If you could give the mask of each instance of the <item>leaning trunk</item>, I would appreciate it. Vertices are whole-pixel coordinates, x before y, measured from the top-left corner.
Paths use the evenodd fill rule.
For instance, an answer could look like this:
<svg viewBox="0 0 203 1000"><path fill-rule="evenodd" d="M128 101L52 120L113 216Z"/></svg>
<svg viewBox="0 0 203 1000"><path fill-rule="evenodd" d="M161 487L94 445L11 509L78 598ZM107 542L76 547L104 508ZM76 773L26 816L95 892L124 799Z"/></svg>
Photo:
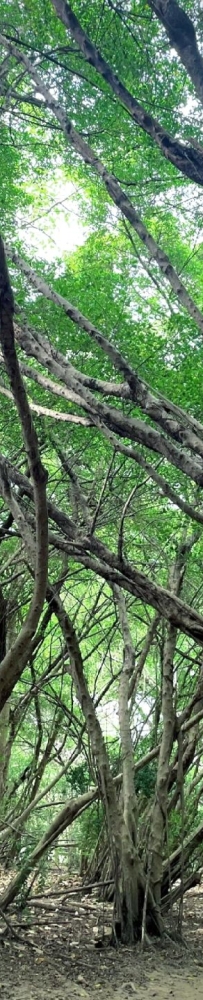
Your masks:
<svg viewBox="0 0 203 1000"><path fill-rule="evenodd" d="M176 643L177 629L171 622L167 627L163 653L162 676L162 709L163 729L158 764L156 788L151 823L151 834L149 846L149 855L151 859L151 873L150 880L154 899L159 911L161 903L163 847L167 828L168 794L170 773L170 758L173 745L175 720L175 714L173 700L174 681L173 672L173 665ZM184 575L187 556L198 537L198 533L196 531L189 539L183 538L180 544L175 561L170 573L169 588L173 595L179 596L181 589Z"/></svg>

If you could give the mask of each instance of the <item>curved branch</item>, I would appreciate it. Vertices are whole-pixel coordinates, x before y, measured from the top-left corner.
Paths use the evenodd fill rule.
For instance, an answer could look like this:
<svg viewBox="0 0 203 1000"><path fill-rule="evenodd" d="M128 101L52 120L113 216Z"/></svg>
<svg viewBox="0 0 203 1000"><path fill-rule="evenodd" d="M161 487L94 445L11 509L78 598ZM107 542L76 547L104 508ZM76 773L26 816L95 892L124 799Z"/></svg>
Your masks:
<svg viewBox="0 0 203 1000"><path fill-rule="evenodd" d="M63 512L58 510L52 502L48 500L48 510L51 518L63 534L62 539L50 532L50 541L58 547L68 552L112 585L116 583L125 590L142 600L146 604L151 605L159 614L163 616L186 634L191 636L199 645L203 647L203 616L180 599L171 594L168 590L150 579L125 560L120 560L110 549L91 533L84 535L79 531L74 521ZM23 486L24 491L28 496L32 496L32 485L26 477L14 469L9 461L7 466L14 481L18 484ZM33 520L29 515L29 521Z"/></svg>
<svg viewBox="0 0 203 1000"><path fill-rule="evenodd" d="M70 31L71 35L77 42L87 62L94 67L122 104L127 110L134 122L155 141L165 158L169 160L179 171L198 184L203 185L203 150L197 149L192 146L185 146L177 139L172 137L151 114L142 107L113 71L98 49L91 41L73 11L70 4L62 0L52 0L52 4L65 27ZM179 54L195 85L199 97L203 98L203 89L201 77L202 70L201 68L202 60L197 48L193 24L184 12L180 10L174 0L160 0L156 3L150 3L149 3L168 31L166 16L164 22L163 8L175 8L176 22L179 11L184 29L183 38L186 37L186 26L188 37L190 28L191 39L190 46L184 47L180 42ZM173 15L168 14L168 22L173 23ZM197 61L196 68L194 64L194 54ZM158 13L158 8L162 10L162 15ZM173 43L177 49L177 44Z"/></svg>
<svg viewBox="0 0 203 1000"><path fill-rule="evenodd" d="M102 430L106 428L122 437L128 437L161 455L192 478L201 486L203 482L203 468L199 461L195 462L188 452L184 452L182 445L203 459L203 443L201 439L193 429L193 425L187 426L187 415L179 413L179 422L173 414L173 406L170 414L169 403L166 408L163 400L153 396L149 388L140 378L120 353L86 317L64 297L53 289L14 251L8 249L9 256L29 278L34 287L48 299L55 302L78 326L86 331L99 345L111 359L116 368L123 372L130 386L132 400L139 404L145 414L161 426L166 433L182 447L178 448L151 426L136 418L128 418L119 409L111 408L104 402L100 402L93 394L80 380L80 375L72 365L66 363L66 370L60 369L59 377L72 389L76 390L78 402L89 414L94 424ZM51 359L51 348L49 344L45 345L46 354L42 361L41 344L35 343L33 338L33 353L42 363L44 361L52 372L57 363ZM203 315L200 313L202 324L203 329Z"/></svg>
<svg viewBox="0 0 203 1000"><path fill-rule="evenodd" d="M13 319L13 298L2 239L0 237L0 341L11 388L19 415L33 488L36 522L35 582L33 595L28 613L19 634L11 648L2 659L0 667L0 708L2 708L11 693L27 662L29 654L31 642L37 627L43 606L46 592L48 557L48 523L46 499L46 490L47 474L41 462L36 433L33 425L29 406L18 363L15 347ZM6 466L4 466L4 477L5 487L10 489L7 478Z"/></svg>
<svg viewBox="0 0 203 1000"><path fill-rule="evenodd" d="M203 333L203 314L196 305L185 287L166 253L159 246L136 211L132 203L112 173L110 173L98 155L75 128L57 101L53 97L49 89L43 82L42 78L29 58L18 50L16 45L7 42L4 36L0 34L0 42L13 54L17 61L24 64L29 75L44 98L46 106L59 122L67 140L82 160L91 167L102 181L111 199L133 228L149 252L152 259L156 261L163 277L168 281L180 304L188 313Z"/></svg>

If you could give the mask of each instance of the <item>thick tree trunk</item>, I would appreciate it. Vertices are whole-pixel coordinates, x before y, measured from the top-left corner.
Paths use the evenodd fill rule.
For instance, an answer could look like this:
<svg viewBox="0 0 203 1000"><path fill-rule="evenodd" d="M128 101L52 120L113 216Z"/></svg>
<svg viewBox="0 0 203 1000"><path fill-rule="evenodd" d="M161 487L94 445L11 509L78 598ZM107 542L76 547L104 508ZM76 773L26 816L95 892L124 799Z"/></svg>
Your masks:
<svg viewBox="0 0 203 1000"><path fill-rule="evenodd" d="M41 462L37 436L33 425L25 388L22 379L15 347L13 316L14 312L14 302L6 260L3 242L0 237L0 341L6 369L20 421L23 436L25 451L33 484L36 522L35 565L34 589L28 612L23 624L14 642L1 659L0 666L0 708L2 708L10 696L27 663L31 647L31 643L37 627L43 607L46 592L48 557L48 523L46 497L47 474ZM24 520L17 501L11 490L8 480L6 462L1 462L0 483L1 493L7 504L15 520L20 523Z"/></svg>
<svg viewBox="0 0 203 1000"><path fill-rule="evenodd" d="M173 626L169 626L167 630L167 635L164 646L163 663L162 700L163 730L158 765L156 789L152 817L151 833L149 849L151 853L151 882L154 898L160 907L161 897L162 867L162 856L164 835L166 823L169 768L170 757L173 744L174 724L173 693L173 658L175 649L176 637L176 630Z"/></svg>
<svg viewBox="0 0 203 1000"><path fill-rule="evenodd" d="M4 800L6 787L6 783L8 768L8 761L6 751L8 741L9 723L9 717L10 709L9 702L7 702L0 713L0 819L4 811Z"/></svg>
<svg viewBox="0 0 203 1000"><path fill-rule="evenodd" d="M151 833L149 847L149 851L151 855L151 886L156 905L160 910L161 900L163 846L166 829L168 802L168 792L170 772L170 758L173 744L175 723L175 715L173 701L173 663L176 644L177 628L172 624L168 624L163 652L162 705L163 730L160 748L155 795L151 821ZM199 535L196 533L187 540L183 538L170 574L169 589L174 595L179 596L183 579L187 555Z"/></svg>
<svg viewBox="0 0 203 1000"><path fill-rule="evenodd" d="M139 916L139 901L138 864L136 846L135 799L133 776L134 770L129 723L126 712L126 699L128 695L129 675L128 671L129 665L127 660L126 677L123 684L121 701L122 705L121 709L124 745L128 748L128 759L124 765L125 781L125 791L124 816L116 794L116 790L109 764L108 756L99 721L97 717L94 705L89 693L83 669L83 665L79 646L76 635L71 622L58 596L52 597L55 614L57 615L66 643L70 660L70 672L74 682L77 694L85 719L91 747L100 793L104 803L109 839L109 851L111 856L112 872L114 880L114 933L124 942L134 940L138 932Z"/></svg>
<svg viewBox="0 0 203 1000"><path fill-rule="evenodd" d="M133 941L138 932L138 926L140 921L139 908L139 879L137 845L137 801L135 792L134 771L134 759L130 723L129 694L129 686L133 674L135 659L134 647L129 627L125 599L119 588L115 586L114 592L124 644L123 655L123 668L121 674L119 690L119 715L123 778L122 787L123 813L123 830L122 859L126 897L124 901L124 908L126 912L126 933L127 939Z"/></svg>
<svg viewBox="0 0 203 1000"><path fill-rule="evenodd" d="M5 783L6 779L5 766L5 756L8 732L9 716L9 705L7 703L0 712L0 818L2 818L4 806ZM7 605L3 595L2 588L0 588L0 664L4 657L6 650L6 617Z"/></svg>

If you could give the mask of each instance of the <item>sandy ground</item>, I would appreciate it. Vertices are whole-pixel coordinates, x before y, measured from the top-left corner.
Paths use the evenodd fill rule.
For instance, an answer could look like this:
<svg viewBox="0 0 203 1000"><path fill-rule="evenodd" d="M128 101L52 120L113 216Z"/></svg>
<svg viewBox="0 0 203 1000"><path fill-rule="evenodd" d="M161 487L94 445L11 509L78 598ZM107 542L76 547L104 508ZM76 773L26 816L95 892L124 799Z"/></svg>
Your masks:
<svg viewBox="0 0 203 1000"><path fill-rule="evenodd" d="M105 940L103 944L98 943L98 925L100 942L102 928L106 925L109 914L108 906L98 904L94 895L82 897L70 896L68 883L60 877L53 887L53 895L42 895L36 893L36 899L21 913L8 911L10 926L9 931L0 915L0 1000L74 1000L90 1000L94 997L103 1000L129 1000L134 997L138 1000L203 1000L203 962L202 945L203 923L203 886L187 894L184 907L183 940L178 939L176 932L177 913L174 914L170 927L175 940L167 939L162 942L154 941L142 953L140 945L133 948L111 948ZM17 939L11 936L11 932L17 935Z"/></svg>
<svg viewBox="0 0 203 1000"><path fill-rule="evenodd" d="M173 998L177 1000L203 1000L203 971L198 967L185 970L184 965L177 971L171 961L171 972L167 968L164 960L158 961L155 968L150 969L150 960L146 971L146 961L143 956L143 972L141 972L141 964L139 959L139 972L136 968L136 961L129 955L128 962L122 970L123 978L119 967L119 975L111 975L107 980L100 967L100 981L96 976L94 983L89 983L88 969L84 967L83 974L77 975L73 978L55 969L49 959L37 959L29 964L29 956L20 957L15 954L7 954L6 963L2 957L0 948L1 971L0 976L0 995L3 1000L46 1000L89 1000L94 996L104 1000L126 1000L134 997L140 1000L169 1000Z"/></svg>

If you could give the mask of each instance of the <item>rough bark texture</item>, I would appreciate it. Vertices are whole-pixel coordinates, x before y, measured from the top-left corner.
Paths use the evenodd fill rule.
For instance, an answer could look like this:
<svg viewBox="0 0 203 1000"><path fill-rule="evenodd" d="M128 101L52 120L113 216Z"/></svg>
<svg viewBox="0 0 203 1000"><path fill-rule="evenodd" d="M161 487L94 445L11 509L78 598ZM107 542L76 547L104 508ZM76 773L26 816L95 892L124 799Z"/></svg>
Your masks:
<svg viewBox="0 0 203 1000"><path fill-rule="evenodd" d="M30 645L38 623L43 606L46 591L48 556L48 525L46 499L46 486L47 476L40 459L36 434L33 425L27 398L18 363L15 346L13 319L14 304L3 244L0 238L0 342L10 383L20 420L28 463L33 484L36 516L36 548L34 592L26 619L11 649L6 652L0 664L0 710L4 706L24 668L29 656ZM2 490L7 499L10 506L10 486L8 481L6 464L4 461L1 470L1 476Z"/></svg>
<svg viewBox="0 0 203 1000"><path fill-rule="evenodd" d="M172 137L161 125L132 95L113 71L98 49L91 41L72 9L71 5L63 0L51 0L59 17L79 46L87 62L93 65L131 116L136 125L140 127L155 141L162 153L175 167L192 180L201 185L203 184L203 150L197 149L192 145L186 146L177 139ZM185 66L195 85L197 93L202 101L203 96L202 67L203 61L197 46L194 28L190 19L174 0L167 0L154 3L149 0L149 4L162 22L168 33L172 44L177 50L182 62Z"/></svg>
<svg viewBox="0 0 203 1000"><path fill-rule="evenodd" d="M0 817L3 810L3 802L5 790L5 781L6 777L5 770L5 753L8 734L9 712L8 702L0 712ZM6 618L7 604L4 598L2 589L0 586L0 665L5 655L6 649Z"/></svg>
<svg viewBox="0 0 203 1000"><path fill-rule="evenodd" d="M203 102L203 59L198 48L195 29L192 21L184 9L174 0L148 0L149 5L163 25L169 38L172 47L176 49L182 63L185 67L195 87L196 93L202 104Z"/></svg>
<svg viewBox="0 0 203 1000"><path fill-rule="evenodd" d="M151 820L151 832L149 849L151 854L151 875L150 879L154 898L158 907L160 907L161 901L163 846L167 825L168 792L170 773L170 760L174 737L175 721L175 714L173 692L173 668L177 631L174 625L170 624L167 628L163 651L162 680L162 711L163 729L158 764L155 796ZM180 544L176 559L170 575L169 584L170 590L178 596L180 592L184 574L186 556L199 535L192 537L188 540L184 539Z"/></svg>
<svg viewBox="0 0 203 1000"><path fill-rule="evenodd" d="M128 622L125 598L120 589L114 586L114 594L117 607L123 640L123 667L121 673L119 689L119 716L122 764L122 796L123 818L124 823L123 830L128 832L123 845L123 863L125 867L126 907L126 925L127 939L132 941L136 935L140 919L139 906L139 868L137 846L137 823L138 813L134 777L134 758L130 724L129 693L129 686L133 673L135 658L135 652ZM126 852L126 844L130 846Z"/></svg>

